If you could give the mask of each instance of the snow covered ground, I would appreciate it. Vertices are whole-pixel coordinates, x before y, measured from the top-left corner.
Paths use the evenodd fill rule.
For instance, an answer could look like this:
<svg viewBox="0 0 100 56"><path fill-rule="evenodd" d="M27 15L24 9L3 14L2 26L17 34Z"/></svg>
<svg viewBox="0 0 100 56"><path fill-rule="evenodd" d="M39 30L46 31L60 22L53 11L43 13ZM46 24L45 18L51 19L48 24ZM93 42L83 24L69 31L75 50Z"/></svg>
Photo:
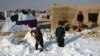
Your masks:
<svg viewBox="0 0 100 56"><path fill-rule="evenodd" d="M15 37L13 33L11 35L7 36L0 36L0 56L100 56L100 39L88 38L90 39L86 38L84 38L85 36L81 35L83 34L78 32L74 33L71 33L73 34L66 32L65 41L65 47L58 47L56 41L56 39L50 39L51 36L47 33L50 33L48 29L43 30L45 29L41 30L43 34L44 41L44 45L45 49L44 47L45 50L43 52L39 52L39 50L35 50L34 43L35 45L35 40L32 38L31 37L30 33L28 32L23 39L19 40L16 38Z"/></svg>

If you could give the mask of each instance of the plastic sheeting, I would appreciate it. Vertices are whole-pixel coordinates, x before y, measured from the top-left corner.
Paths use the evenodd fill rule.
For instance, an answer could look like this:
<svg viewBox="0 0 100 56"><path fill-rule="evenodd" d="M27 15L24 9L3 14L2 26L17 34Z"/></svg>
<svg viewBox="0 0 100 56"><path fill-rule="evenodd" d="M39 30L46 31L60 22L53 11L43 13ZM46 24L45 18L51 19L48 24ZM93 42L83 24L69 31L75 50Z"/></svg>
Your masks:
<svg viewBox="0 0 100 56"><path fill-rule="evenodd" d="M13 32L26 31L28 30L28 26L26 25L16 25L16 22L12 22L9 16L6 20L5 24L3 25L2 32ZM33 16L32 15L31 13L25 14L25 15L21 13L19 13L18 16L18 21L27 20L35 20L37 19Z"/></svg>

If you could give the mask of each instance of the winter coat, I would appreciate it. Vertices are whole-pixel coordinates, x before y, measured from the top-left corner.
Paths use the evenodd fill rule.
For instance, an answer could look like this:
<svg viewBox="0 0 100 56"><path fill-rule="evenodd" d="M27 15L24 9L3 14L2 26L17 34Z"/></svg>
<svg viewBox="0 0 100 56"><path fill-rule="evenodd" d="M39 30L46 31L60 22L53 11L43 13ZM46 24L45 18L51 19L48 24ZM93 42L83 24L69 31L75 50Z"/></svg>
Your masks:
<svg viewBox="0 0 100 56"><path fill-rule="evenodd" d="M43 36L41 32L39 27L35 27L37 28L35 30L31 30L31 36L34 32L35 36L34 38L37 40L35 41L41 42L42 41L43 43Z"/></svg>
<svg viewBox="0 0 100 56"><path fill-rule="evenodd" d="M57 27L57 28L55 33L57 37L61 37L65 36L65 29L62 27Z"/></svg>
<svg viewBox="0 0 100 56"><path fill-rule="evenodd" d="M77 19L77 21L83 22L84 16L83 18L83 14L78 14Z"/></svg>
<svg viewBox="0 0 100 56"><path fill-rule="evenodd" d="M65 30L63 27L57 27L55 34L56 34L58 46L60 47L64 47L64 42Z"/></svg>

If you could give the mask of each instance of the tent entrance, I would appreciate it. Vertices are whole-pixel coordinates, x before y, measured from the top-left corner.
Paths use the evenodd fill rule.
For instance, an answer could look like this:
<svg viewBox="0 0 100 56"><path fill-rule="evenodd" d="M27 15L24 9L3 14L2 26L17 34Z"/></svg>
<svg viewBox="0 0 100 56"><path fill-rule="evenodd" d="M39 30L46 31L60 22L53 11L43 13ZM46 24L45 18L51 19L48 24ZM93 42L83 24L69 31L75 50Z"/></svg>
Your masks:
<svg viewBox="0 0 100 56"><path fill-rule="evenodd" d="M88 18L89 22L93 23L92 24L91 27L97 27L98 26L97 22L98 18L98 13L88 13Z"/></svg>
<svg viewBox="0 0 100 56"><path fill-rule="evenodd" d="M97 23L98 17L98 13L89 13L88 15L89 21Z"/></svg>

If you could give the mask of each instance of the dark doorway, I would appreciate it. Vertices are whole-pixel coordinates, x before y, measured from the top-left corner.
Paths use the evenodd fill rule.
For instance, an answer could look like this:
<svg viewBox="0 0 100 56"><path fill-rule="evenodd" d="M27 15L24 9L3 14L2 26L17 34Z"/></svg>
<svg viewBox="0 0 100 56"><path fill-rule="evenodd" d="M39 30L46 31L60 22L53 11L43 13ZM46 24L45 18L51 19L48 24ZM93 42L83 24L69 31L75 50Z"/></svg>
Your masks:
<svg viewBox="0 0 100 56"><path fill-rule="evenodd" d="M89 21L93 22L97 22L98 18L98 13L90 13L88 14L89 20Z"/></svg>
<svg viewBox="0 0 100 56"><path fill-rule="evenodd" d="M97 22L98 18L98 13L89 13L88 16L89 20L92 24L91 25L92 28L94 28L98 26Z"/></svg>
<svg viewBox="0 0 100 56"><path fill-rule="evenodd" d="M4 13L2 12L0 12L0 20L5 20Z"/></svg>

